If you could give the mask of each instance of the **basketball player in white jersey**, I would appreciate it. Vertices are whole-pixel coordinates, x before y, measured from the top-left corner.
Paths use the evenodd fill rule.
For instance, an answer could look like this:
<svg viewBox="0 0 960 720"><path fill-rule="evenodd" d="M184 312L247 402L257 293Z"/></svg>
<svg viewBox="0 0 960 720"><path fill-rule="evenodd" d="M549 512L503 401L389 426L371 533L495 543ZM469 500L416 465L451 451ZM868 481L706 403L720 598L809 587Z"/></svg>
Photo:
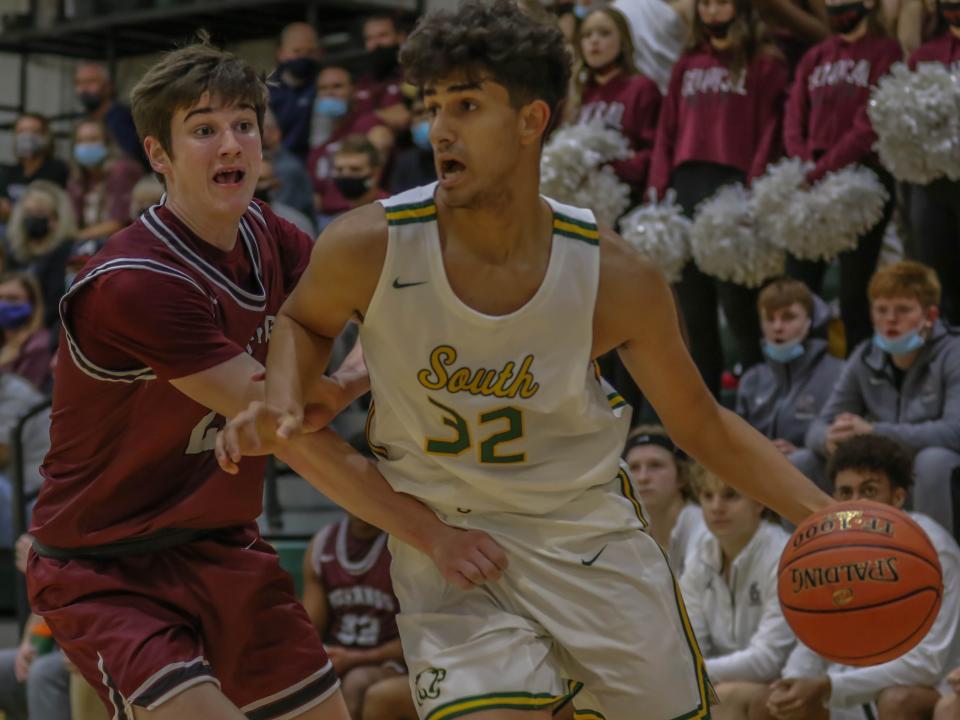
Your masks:
<svg viewBox="0 0 960 720"><path fill-rule="evenodd" d="M474 720L544 720L572 698L577 720L702 720L710 717L711 688L678 591L661 549L645 530L645 519L620 460L628 425L623 400L595 374L593 359L615 348L678 444L710 470L796 523L831 500L790 466L772 444L712 400L681 340L671 292L663 277L609 229L597 227L592 213L539 196L539 154L545 133L566 91L570 64L561 33L527 18L511 0L473 1L452 12L426 16L400 53L412 81L419 85L432 118L431 132L439 182L348 213L332 223L315 244L309 268L277 317L268 355L265 405L255 405L230 425L219 440L218 457L230 469L243 455L274 451L303 428L303 387L326 364L333 340L351 318L357 319L372 391L368 438L383 474L395 489L420 499L452 526L487 530L504 548L510 561L499 581L464 590L444 580L426 559L400 542L391 542L393 583L402 608L398 621L418 712L423 720L447 720L468 715Z"/></svg>

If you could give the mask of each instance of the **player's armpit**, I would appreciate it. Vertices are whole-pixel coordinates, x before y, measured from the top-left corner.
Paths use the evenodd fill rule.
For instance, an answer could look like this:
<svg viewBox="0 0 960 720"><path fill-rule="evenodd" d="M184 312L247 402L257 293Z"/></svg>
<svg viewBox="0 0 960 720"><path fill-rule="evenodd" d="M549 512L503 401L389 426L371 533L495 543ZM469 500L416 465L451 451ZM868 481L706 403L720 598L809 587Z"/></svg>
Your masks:
<svg viewBox="0 0 960 720"><path fill-rule="evenodd" d="M251 379L263 370L263 366L248 354L241 351L231 359L202 371L170 381L173 386L199 404L210 409L227 418L233 417L248 407L252 401L263 400L264 384Z"/></svg>

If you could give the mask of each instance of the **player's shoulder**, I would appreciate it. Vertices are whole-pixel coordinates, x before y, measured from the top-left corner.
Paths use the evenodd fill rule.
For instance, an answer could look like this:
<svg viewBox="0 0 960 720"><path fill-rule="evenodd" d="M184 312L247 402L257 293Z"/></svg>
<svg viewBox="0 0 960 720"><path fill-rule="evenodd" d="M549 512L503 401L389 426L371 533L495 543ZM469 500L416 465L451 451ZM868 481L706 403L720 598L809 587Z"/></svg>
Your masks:
<svg viewBox="0 0 960 720"><path fill-rule="evenodd" d="M917 512L909 512L909 516L924 530L938 554L948 553L960 559L960 547L952 535L936 521L927 515Z"/></svg>
<svg viewBox="0 0 960 720"><path fill-rule="evenodd" d="M664 284L665 280L658 267L610 227L600 222L598 227L601 273L601 283L612 284L616 289L623 285L640 291Z"/></svg>

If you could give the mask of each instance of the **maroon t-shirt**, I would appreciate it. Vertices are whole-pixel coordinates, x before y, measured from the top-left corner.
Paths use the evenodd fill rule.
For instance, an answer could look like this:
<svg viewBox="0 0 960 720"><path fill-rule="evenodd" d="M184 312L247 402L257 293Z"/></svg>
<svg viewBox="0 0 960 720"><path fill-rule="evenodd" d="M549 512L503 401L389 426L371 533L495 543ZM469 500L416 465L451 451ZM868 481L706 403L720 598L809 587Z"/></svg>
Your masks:
<svg viewBox="0 0 960 720"><path fill-rule="evenodd" d="M399 67L387 77L381 80L368 75L359 78L354 85L353 103L355 111L360 114L374 113L379 110L403 103L403 97L401 86L404 80L403 75L403 67Z"/></svg>
<svg viewBox="0 0 960 720"><path fill-rule="evenodd" d="M314 571L320 579L326 593L329 610L328 628L323 639L325 643L350 647L377 647L398 637L396 615L399 611L399 603L393 591L390 570L391 557L386 543L387 535L382 533L372 540L365 541L354 537L348 530L349 518L344 519L319 531L313 540L312 561Z"/></svg>
<svg viewBox="0 0 960 720"><path fill-rule="evenodd" d="M816 166L807 178L814 183L828 172L841 169L853 163L878 163L872 147L878 138L870 123L867 110L871 90L892 65L901 59L901 50L897 41L886 37L868 35L852 43L839 36L833 36L810 49L800 61L787 105L784 126L784 141L789 155L807 160L816 160Z"/></svg>
<svg viewBox="0 0 960 720"><path fill-rule="evenodd" d="M308 157L307 166L315 192L320 198L320 206L318 210L324 214L335 214L350 209L350 202L339 192L331 181L334 165L334 157L344 139L351 134L365 134L382 123L373 113L358 113L355 109L339 123L325 143L312 149Z"/></svg>
<svg viewBox="0 0 960 720"><path fill-rule="evenodd" d="M914 71L919 63L934 62L946 65L952 73L960 75L960 39L949 30L924 44L911 55L908 64Z"/></svg>
<svg viewBox="0 0 960 720"><path fill-rule="evenodd" d="M648 183L662 196L669 184L671 172L681 164L692 161L709 162L738 169L751 179L763 173L768 163L778 159L781 115L787 83L788 70L784 61L773 52L759 51L745 71L734 77L720 54L707 44L684 54L675 65L662 107Z"/></svg>
<svg viewBox="0 0 960 720"><path fill-rule="evenodd" d="M602 85L592 80L584 87L577 122L584 123L602 120L606 127L619 131L628 141L633 154L628 158L611 163L613 168L621 180L642 190L645 186L654 143L661 102L661 95L655 82L640 74L631 76L621 73Z"/></svg>
<svg viewBox="0 0 960 720"><path fill-rule="evenodd" d="M64 318L55 377L51 426L51 449L41 469L45 480L34 512L32 533L45 545L70 548L110 543L172 528L215 528L252 522L261 512L264 459L244 458L238 476L221 472L211 448L224 419L175 389L169 381L216 366L245 351L263 363L275 315L309 261L310 238L255 200L241 219L236 248L226 253L199 239L165 206L154 206L132 225L115 234L79 274L60 306Z"/></svg>

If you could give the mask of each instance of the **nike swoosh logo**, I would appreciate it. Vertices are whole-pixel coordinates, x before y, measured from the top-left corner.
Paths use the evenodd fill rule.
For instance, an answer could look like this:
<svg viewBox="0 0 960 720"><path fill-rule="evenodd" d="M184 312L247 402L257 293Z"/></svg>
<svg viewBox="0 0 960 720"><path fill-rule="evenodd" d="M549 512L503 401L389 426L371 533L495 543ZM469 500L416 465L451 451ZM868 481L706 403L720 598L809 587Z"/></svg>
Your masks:
<svg viewBox="0 0 960 720"><path fill-rule="evenodd" d="M402 283L399 278L394 278L393 285L394 289L399 289L416 286L426 284L427 281L414 282L406 283Z"/></svg>
<svg viewBox="0 0 960 720"><path fill-rule="evenodd" d="M589 560L581 559L582 565L587 566L592 566L603 552L606 549L607 545L605 545Z"/></svg>

